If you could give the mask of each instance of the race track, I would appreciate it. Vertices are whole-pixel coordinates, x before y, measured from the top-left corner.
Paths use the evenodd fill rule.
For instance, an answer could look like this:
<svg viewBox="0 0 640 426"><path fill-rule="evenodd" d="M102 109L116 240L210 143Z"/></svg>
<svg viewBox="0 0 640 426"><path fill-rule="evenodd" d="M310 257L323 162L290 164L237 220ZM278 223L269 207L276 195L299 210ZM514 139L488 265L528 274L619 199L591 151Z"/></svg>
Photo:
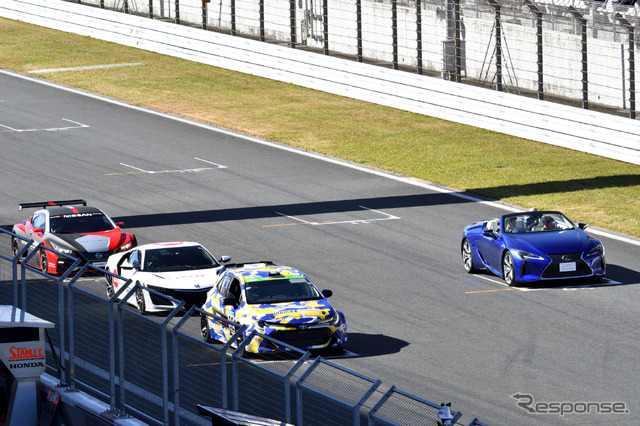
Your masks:
<svg viewBox="0 0 640 426"><path fill-rule="evenodd" d="M20 202L83 198L102 209L136 235L140 243L179 240L200 242L218 256L229 255L236 261L270 260L303 269L319 287L333 290L332 304L346 313L350 335L349 350L358 356L332 360L350 369L433 402L452 402L452 408L465 414L460 422L466 424L474 417L493 425L584 424L640 424L640 371L636 365L640 347L638 311L640 242L597 232L606 247L608 279L596 286L588 282L572 282L570 287L512 289L491 275L467 275L461 265L459 244L463 227L471 222L503 214L509 207L456 194L435 186L300 151L33 80L0 71L0 194L0 226L7 228L28 216L16 208ZM593 404L588 414L545 414L544 404L524 409L528 394L537 402L564 404L565 410L581 410L580 402L623 402L626 414L597 414Z"/></svg>

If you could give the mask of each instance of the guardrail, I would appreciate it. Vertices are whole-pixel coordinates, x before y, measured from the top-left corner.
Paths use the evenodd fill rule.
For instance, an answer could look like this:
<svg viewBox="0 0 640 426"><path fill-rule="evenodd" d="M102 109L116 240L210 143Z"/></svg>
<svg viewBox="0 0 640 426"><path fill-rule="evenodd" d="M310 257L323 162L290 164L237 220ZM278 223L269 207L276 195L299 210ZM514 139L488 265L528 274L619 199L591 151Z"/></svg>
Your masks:
<svg viewBox="0 0 640 426"><path fill-rule="evenodd" d="M367 64L282 46L167 22L59 0L5 0L0 5L0 16L83 35L289 83L478 127L640 165L640 121L613 115L520 96L513 94Z"/></svg>
<svg viewBox="0 0 640 426"><path fill-rule="evenodd" d="M46 353L47 373L57 378L60 386L72 391L81 391L109 404L109 418L126 418L129 414L150 424L177 425L211 425L211 419L200 415L199 406L223 408L299 425L355 425L366 424L403 425L408 417L421 419L421 424L436 425L440 406L401 391L394 386L384 393L380 389L381 382L341 367L320 356L313 359L310 353L301 351L280 342L290 350L263 357L242 357L242 344L234 351L229 344L208 343L201 340L201 315L210 315L194 305L187 310L182 301L173 311L160 315L142 315L128 301L138 289L155 293L153 297L168 297L155 291L130 282L108 297L104 270L93 269L89 263L74 271L70 268L59 276L49 276L39 269L39 256L29 256L43 251L55 251L39 244L25 257L25 250L12 253L12 239L21 237L0 228L0 304L14 305L57 326L49 332ZM412 403L398 404L399 397ZM237 333L242 333L241 325L236 324ZM456 421L462 413L453 411ZM34 242L25 240L28 248Z"/></svg>

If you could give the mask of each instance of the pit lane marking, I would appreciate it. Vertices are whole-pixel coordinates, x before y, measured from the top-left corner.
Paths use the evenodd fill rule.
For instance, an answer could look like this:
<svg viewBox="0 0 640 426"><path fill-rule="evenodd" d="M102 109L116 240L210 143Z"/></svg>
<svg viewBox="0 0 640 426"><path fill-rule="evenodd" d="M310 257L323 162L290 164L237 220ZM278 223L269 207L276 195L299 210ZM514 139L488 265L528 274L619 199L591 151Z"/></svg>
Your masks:
<svg viewBox="0 0 640 426"><path fill-rule="evenodd" d="M204 167L188 169L160 170L158 171L146 170L124 163L119 163L120 165L136 170L133 172L122 172L110 173L104 175L106 176L126 175L133 174L152 174L175 173L195 173L205 171L207 170L224 169L228 167L226 166L203 159L194 156L194 159L211 165L214 167Z"/></svg>
<svg viewBox="0 0 640 426"><path fill-rule="evenodd" d="M554 290L573 291L585 289L592 289L611 286L623 285L623 283L618 281L612 280L608 278L604 278L601 283L595 283L579 285L547 287L542 288L528 287L510 287L505 283L488 277L476 276L477 277L505 287L507 288L494 289L471 291L465 292L465 294L471 294L495 292L517 290L525 292L530 291L543 291Z"/></svg>
<svg viewBox="0 0 640 426"><path fill-rule="evenodd" d="M61 131L74 129L81 128L87 128L91 126L85 124L68 119L64 118L60 119L74 124L76 125L71 126L61 127L41 128L21 129L17 129L4 125L0 124L0 128L3 128L7 130L0 130L3 132L26 132L49 131Z"/></svg>
<svg viewBox="0 0 640 426"><path fill-rule="evenodd" d="M300 218L279 212L274 212L277 214L288 218L297 222L271 225L264 225L263 227L291 226L296 225L312 225L314 226L332 224L368 224L377 221L392 220L401 219L399 217L383 212L363 206L358 206L359 208L382 215L383 217L379 218L338 221L322 221L310 222Z"/></svg>

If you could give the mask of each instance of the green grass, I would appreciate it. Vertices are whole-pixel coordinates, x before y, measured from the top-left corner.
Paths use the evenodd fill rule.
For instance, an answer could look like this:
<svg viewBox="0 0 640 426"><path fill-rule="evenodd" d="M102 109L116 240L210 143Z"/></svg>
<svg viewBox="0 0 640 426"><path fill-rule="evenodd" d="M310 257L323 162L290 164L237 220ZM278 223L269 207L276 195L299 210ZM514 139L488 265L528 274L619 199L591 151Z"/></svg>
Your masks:
<svg viewBox="0 0 640 426"><path fill-rule="evenodd" d="M573 219L640 238L640 166L625 163L390 108L221 69L89 38L0 18L0 67L20 72L44 69L105 64L141 62L142 66L37 74L41 78L124 100L130 103L176 114L256 136L307 149L470 192L527 208L558 209Z"/></svg>

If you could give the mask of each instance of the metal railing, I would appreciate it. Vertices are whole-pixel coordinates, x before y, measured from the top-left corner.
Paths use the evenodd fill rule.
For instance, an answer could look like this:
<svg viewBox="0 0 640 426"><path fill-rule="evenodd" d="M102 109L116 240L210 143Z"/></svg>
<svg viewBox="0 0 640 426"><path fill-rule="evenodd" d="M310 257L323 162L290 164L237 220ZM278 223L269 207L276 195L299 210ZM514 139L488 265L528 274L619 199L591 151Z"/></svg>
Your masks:
<svg viewBox="0 0 640 426"><path fill-rule="evenodd" d="M266 356L242 355L248 338L234 350L229 344L208 343L201 340L201 315L211 316L195 305L186 310L183 302L166 314L142 315L132 301L137 289L154 293L153 297L169 297L130 281L109 298L104 275L109 273L86 264L79 268L79 261L59 276L51 276L40 271L40 251L56 251L29 240L22 250L12 251L12 239L21 239L17 235L0 228L0 304L13 305L40 318L55 323L56 327L47 331L46 372L59 379L59 386L71 391L82 391L108 404L110 413L121 418L132 416L150 424L177 425L211 425L211 419L199 414L199 406L228 409L299 425L360 425L364 424L411 425L419 417L424 425L436 425L439 405L391 388L386 394L379 390L380 382L339 366L322 357L312 358L310 353L301 351L280 342L290 350ZM392 395L410 399L413 404L399 404ZM240 324L235 324L238 337L244 330ZM457 420L462 413L454 412ZM27 246L33 249L26 255Z"/></svg>
<svg viewBox="0 0 640 426"><path fill-rule="evenodd" d="M635 62L636 42L640 8L620 2L584 0L293 0L278 2L258 0L96 0L67 0L202 28L317 52L417 73L443 77L447 79L508 92L636 118L636 82L638 77Z"/></svg>

